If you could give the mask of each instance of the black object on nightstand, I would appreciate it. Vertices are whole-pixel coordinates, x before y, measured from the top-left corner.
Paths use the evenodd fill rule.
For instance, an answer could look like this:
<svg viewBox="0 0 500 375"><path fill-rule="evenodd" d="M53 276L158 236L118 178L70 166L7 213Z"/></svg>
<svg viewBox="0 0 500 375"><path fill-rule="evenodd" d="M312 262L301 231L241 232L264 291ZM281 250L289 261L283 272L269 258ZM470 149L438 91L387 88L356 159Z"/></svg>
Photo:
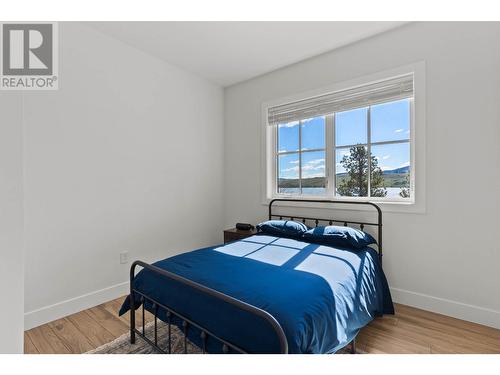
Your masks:
<svg viewBox="0 0 500 375"><path fill-rule="evenodd" d="M246 223L236 223L236 229L241 230L248 231L254 229L254 226L250 224Z"/></svg>
<svg viewBox="0 0 500 375"><path fill-rule="evenodd" d="M229 242L246 238L255 235L258 231L254 228L250 230L240 230L235 228L231 228L231 229L224 230L224 243L228 243Z"/></svg>

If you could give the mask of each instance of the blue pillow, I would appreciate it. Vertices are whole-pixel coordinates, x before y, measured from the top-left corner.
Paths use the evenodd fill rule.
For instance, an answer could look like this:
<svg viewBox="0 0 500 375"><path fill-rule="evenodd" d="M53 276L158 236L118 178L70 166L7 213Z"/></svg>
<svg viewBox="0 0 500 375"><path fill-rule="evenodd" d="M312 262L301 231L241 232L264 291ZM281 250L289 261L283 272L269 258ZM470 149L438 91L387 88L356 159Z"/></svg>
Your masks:
<svg viewBox="0 0 500 375"><path fill-rule="evenodd" d="M268 234L277 236L281 236L295 238L300 238L308 229L306 225L300 222L293 221L287 220L270 220L261 223L257 225L258 232L262 232Z"/></svg>
<svg viewBox="0 0 500 375"><path fill-rule="evenodd" d="M303 235L303 239L309 242L314 242L326 245L345 247L360 249L372 244L376 244L376 240L371 235L360 230L345 226L320 226L306 231Z"/></svg>

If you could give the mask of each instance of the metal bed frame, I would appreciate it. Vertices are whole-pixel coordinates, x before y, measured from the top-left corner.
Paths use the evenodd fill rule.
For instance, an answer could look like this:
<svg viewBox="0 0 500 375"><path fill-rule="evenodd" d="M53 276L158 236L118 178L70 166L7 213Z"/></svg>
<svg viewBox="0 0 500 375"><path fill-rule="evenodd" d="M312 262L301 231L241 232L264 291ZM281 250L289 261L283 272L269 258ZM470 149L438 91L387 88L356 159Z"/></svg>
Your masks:
<svg viewBox="0 0 500 375"><path fill-rule="evenodd" d="M187 353L187 338L189 329L195 328L200 331L201 349L203 353L207 353L207 338L213 339L221 344L222 353L247 353L244 349L228 341L193 321L187 317L134 288L135 270L139 266L165 278L170 279L225 302L237 308L250 313L264 320L270 327L275 334L280 347L278 354L288 354L288 343L283 329L277 320L269 313L257 307L173 273L141 261L136 261L131 265L130 274L130 341L132 345L136 342L136 334L158 351L165 354L172 353L172 323L173 318L180 320L183 333L183 345L184 353ZM269 220L274 218L296 220L306 223L313 222L317 228L319 222L326 222L329 226L338 223L345 225L352 224L358 225L362 231L365 226L377 226L377 248L380 262L382 265L382 213L379 206L371 202L334 201L328 200L307 200L285 199L271 199L268 209ZM328 218L316 218L272 213L272 207L274 202L299 202L329 204L342 204L371 206L377 210L377 222L366 222ZM168 332L168 344L167 349L161 348L158 343L158 309L163 309L165 313ZM151 312L154 316L154 338L147 338L145 327L145 305L147 301L151 306ZM135 302L134 295L138 295L142 306L142 330L136 329ZM355 338L350 342L350 352L354 354L356 350Z"/></svg>

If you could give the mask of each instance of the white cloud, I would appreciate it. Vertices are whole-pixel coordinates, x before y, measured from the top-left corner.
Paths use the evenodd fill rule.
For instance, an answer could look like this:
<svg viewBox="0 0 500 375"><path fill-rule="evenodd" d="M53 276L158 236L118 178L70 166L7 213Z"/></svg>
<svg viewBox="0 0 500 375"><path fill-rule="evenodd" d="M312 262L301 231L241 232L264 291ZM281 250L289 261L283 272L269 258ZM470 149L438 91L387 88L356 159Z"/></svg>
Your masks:
<svg viewBox="0 0 500 375"><path fill-rule="evenodd" d="M325 167L324 164L322 165L316 165L318 166L310 165L304 165L302 169L303 171L320 170L324 170Z"/></svg>
<svg viewBox="0 0 500 375"><path fill-rule="evenodd" d="M385 155L381 158L384 160L385 160L389 159L391 155L389 154L390 155Z"/></svg>
<svg viewBox="0 0 500 375"><path fill-rule="evenodd" d="M293 127L299 124L299 121L291 121L291 122L284 124L279 124L280 127L287 127L285 128Z"/></svg>
<svg viewBox="0 0 500 375"><path fill-rule="evenodd" d="M325 165L325 158L319 159L313 159L308 162L303 164L302 169L304 179L305 178L320 177L324 177ZM288 168L280 169L280 173L283 175L287 175L288 178L290 174L297 176L299 169L298 160L294 160L289 162L289 164L295 164Z"/></svg>
<svg viewBox="0 0 500 375"><path fill-rule="evenodd" d="M315 159L310 161L306 164L310 164L314 165L324 163L325 159Z"/></svg>
<svg viewBox="0 0 500 375"><path fill-rule="evenodd" d="M299 168L298 166L293 166L295 167L286 168L281 170L281 172L298 172Z"/></svg>
<svg viewBox="0 0 500 375"><path fill-rule="evenodd" d="M280 127L284 127L288 128L296 126L299 124L299 121L291 121L291 122L280 124L279 125ZM317 117L312 117L314 118L310 118L301 120L303 126L304 125L308 123L317 119Z"/></svg>
<svg viewBox="0 0 500 375"><path fill-rule="evenodd" d="M400 128L401 129L397 129L393 132L397 133L400 133L404 131L404 129Z"/></svg>
<svg viewBox="0 0 500 375"><path fill-rule="evenodd" d="M302 120L302 123L303 125L308 123L309 122L313 121L319 118L317 117L313 117L315 118L310 118Z"/></svg>

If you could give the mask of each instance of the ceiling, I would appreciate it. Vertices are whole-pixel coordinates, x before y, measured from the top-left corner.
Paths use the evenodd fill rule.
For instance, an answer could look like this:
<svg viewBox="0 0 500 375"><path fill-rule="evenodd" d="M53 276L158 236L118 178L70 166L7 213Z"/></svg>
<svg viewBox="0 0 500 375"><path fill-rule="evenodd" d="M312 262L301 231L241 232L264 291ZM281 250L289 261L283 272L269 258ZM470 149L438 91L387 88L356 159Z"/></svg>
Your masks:
<svg viewBox="0 0 500 375"><path fill-rule="evenodd" d="M243 81L374 35L399 26L406 22L334 22L91 22L85 23L138 49L172 64L194 73L224 87Z"/></svg>

